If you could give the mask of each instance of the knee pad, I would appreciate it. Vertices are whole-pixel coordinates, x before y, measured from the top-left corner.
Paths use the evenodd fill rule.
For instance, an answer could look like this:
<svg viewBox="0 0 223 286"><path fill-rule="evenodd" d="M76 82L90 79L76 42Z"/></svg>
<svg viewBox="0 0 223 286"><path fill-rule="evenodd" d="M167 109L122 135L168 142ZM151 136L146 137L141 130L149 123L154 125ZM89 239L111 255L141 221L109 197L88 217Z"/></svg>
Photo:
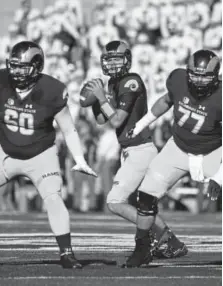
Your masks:
<svg viewBox="0 0 223 286"><path fill-rule="evenodd" d="M137 213L141 216L155 216L158 212L158 198L151 195L143 192L141 191L137 191Z"/></svg>

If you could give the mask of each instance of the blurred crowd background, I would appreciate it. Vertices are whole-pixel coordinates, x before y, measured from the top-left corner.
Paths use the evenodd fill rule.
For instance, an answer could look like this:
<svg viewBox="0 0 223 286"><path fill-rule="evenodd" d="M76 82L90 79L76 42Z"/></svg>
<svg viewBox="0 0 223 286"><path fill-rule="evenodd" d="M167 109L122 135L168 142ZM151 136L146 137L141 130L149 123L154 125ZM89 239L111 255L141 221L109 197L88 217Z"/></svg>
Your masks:
<svg viewBox="0 0 223 286"><path fill-rule="evenodd" d="M5 67L5 60L8 56L11 47L17 42L28 39L40 44L44 51L46 59L44 72L57 78L66 84L69 92L69 107L83 143L86 159L99 175L98 179L91 178L84 175L70 172L73 163L67 150L62 136L58 129L57 142L60 152L60 162L64 180L63 197L68 207L76 211L107 211L105 204L106 195L111 188L113 177L119 165L119 148L114 131L109 125L99 127L95 122L90 108L84 109L79 107L79 91L83 81L97 77L102 77L105 83L107 79L102 75L100 64L100 56L102 48L106 43L112 40L121 39L130 45L133 57L132 71L139 73L146 85L148 96L148 106L165 93L165 82L168 75L174 68L184 67L190 54L201 48L212 49L221 59L222 41L222 29L221 24L222 6L219 0L116 0L83 1L79 0L71 0L45 1L44 9L37 8L35 1L27 0L22 0L18 9L13 12L8 29L1 37L0 52L0 67ZM210 210L214 211L222 209L220 203L210 207L202 192L203 186L191 181L190 177L184 177L161 201L161 206L165 209L177 209L195 212ZM43 211L44 207L36 191L27 178L20 178L0 189L0 210L18 210L23 211L34 210ZM160 151L171 135L172 110L159 119L153 127L154 142Z"/></svg>

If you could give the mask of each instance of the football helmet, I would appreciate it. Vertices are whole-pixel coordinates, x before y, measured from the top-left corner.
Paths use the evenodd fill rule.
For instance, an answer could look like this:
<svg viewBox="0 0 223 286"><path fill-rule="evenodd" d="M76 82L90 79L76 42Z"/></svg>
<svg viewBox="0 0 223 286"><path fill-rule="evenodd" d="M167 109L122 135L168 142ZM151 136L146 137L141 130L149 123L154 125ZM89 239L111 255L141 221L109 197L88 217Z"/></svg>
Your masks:
<svg viewBox="0 0 223 286"><path fill-rule="evenodd" d="M188 85L192 95L198 97L198 98L211 95L212 93L217 87L219 83L219 79L220 61L216 54L209 50L199 50L191 55L188 62L187 69L187 73Z"/></svg>
<svg viewBox="0 0 223 286"><path fill-rule="evenodd" d="M22 41L13 46L10 54L8 59L6 59L6 64L8 72L12 82L13 87L18 88L22 90L28 90L35 85L40 73L42 72L44 65L44 54L40 46L33 42L29 41Z"/></svg>
<svg viewBox="0 0 223 286"><path fill-rule="evenodd" d="M101 67L104 74L109 76L112 77L119 77L123 75L128 72L131 67L132 59L132 55L130 50L126 43L125 43L121 41L110 41L104 48L101 57Z"/></svg>

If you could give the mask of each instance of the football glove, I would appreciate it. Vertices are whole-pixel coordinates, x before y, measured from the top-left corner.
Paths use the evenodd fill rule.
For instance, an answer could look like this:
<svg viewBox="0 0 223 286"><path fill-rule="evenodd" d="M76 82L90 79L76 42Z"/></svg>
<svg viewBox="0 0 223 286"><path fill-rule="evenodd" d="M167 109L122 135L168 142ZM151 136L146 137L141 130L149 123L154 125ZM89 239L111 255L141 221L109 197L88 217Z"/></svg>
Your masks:
<svg viewBox="0 0 223 286"><path fill-rule="evenodd" d="M219 195L220 195L221 190L221 186L215 181L212 178L211 180L210 178L208 187L207 192L207 197L211 199L213 201L217 200Z"/></svg>

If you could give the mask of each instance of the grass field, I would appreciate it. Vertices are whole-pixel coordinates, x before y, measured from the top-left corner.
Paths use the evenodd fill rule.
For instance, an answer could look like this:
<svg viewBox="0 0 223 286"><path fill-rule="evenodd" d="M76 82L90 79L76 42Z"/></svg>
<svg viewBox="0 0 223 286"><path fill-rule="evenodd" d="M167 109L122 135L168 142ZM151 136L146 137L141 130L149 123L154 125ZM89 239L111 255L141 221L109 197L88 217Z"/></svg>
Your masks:
<svg viewBox="0 0 223 286"><path fill-rule="evenodd" d="M134 246L134 237L135 227L124 220L111 215L85 214L71 214L72 236L72 242L76 255L84 265L83 270L63 270L59 264L58 249L48 226L46 214L21 214L17 213L0 215L0 286L28 285L33 286L79 285L108 286L112 285L127 286L141 286L145 285L160 286L214 286L221 285L221 239L221 214L206 214L194 215L182 212L164 213L167 221L176 233L187 245L189 249L188 255L182 258L162 260L155 259L148 267L136 269L124 269L120 267L130 253Z"/></svg>

